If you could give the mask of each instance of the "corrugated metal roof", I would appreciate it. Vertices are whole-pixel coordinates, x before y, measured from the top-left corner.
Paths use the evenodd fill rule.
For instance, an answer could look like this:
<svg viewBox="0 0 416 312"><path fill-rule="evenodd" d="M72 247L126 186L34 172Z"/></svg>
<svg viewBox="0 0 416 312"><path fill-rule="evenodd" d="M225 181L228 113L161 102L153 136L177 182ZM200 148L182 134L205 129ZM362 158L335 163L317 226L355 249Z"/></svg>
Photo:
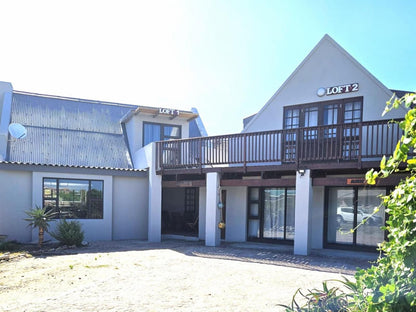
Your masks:
<svg viewBox="0 0 416 312"><path fill-rule="evenodd" d="M133 168L125 138L120 122L121 118L136 106L117 105L106 103L37 95L33 94L14 92L12 103L11 122L22 123L27 129L27 137L21 140L12 140L9 144L9 150L8 161L37 164L51 164L55 165L129 169Z"/></svg>
<svg viewBox="0 0 416 312"><path fill-rule="evenodd" d="M48 164L36 163L18 162L16 161L0 161L0 164L15 165L23 165L42 166L53 167L74 168L95 169L112 170L119 171L140 172L146 172L149 170L145 169L136 169L130 168L132 169L124 168L117 168L107 167L89 166L85 166L65 165Z"/></svg>

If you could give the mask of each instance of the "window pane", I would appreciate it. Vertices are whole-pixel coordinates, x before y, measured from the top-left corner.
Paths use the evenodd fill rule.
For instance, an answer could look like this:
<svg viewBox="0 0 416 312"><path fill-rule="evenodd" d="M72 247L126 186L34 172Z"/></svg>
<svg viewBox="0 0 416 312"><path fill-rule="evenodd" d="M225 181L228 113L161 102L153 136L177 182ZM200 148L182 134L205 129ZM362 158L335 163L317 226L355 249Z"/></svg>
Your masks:
<svg viewBox="0 0 416 312"><path fill-rule="evenodd" d="M87 218L88 214L87 198L89 187L89 181L81 180L69 180L63 179L59 181L59 212L61 218Z"/></svg>
<svg viewBox="0 0 416 312"><path fill-rule="evenodd" d="M306 127L310 127L317 126L318 124L318 107L311 107L305 109L305 122L304 126Z"/></svg>
<svg viewBox="0 0 416 312"><path fill-rule="evenodd" d="M375 188L367 189L363 188L358 190L358 199L357 222L361 222L364 218L368 220L357 229L357 245L376 246L384 240L384 231L380 227L384 225L385 221L385 211L383 205L376 215L371 216L375 208L380 206L381 201L380 196L385 194L385 188Z"/></svg>
<svg viewBox="0 0 416 312"><path fill-rule="evenodd" d="M159 141L161 140L160 135L160 125L153 124L149 124L145 123L143 127L144 135L144 141L143 146L144 146L152 142Z"/></svg>
<svg viewBox="0 0 416 312"><path fill-rule="evenodd" d="M286 202L287 200L286 215L286 239L288 240L292 240L294 239L295 231L295 197L296 193L295 189L288 189L287 192L287 197Z"/></svg>
<svg viewBox="0 0 416 312"><path fill-rule="evenodd" d="M43 194L44 198L56 198L57 196L57 184L56 179L44 179L43 190Z"/></svg>
<svg viewBox="0 0 416 312"><path fill-rule="evenodd" d="M334 188L329 188L328 205L328 224L327 241L330 243L353 244L353 235L350 231L353 227L354 215L353 211L354 189L352 188Z"/></svg>
<svg viewBox="0 0 416 312"><path fill-rule="evenodd" d="M250 192L249 199L252 200L259 200L259 188L250 188L249 191Z"/></svg>
<svg viewBox="0 0 416 312"><path fill-rule="evenodd" d="M324 110L324 115L323 122L324 120L324 125L330 125L337 124L338 110L338 105L334 104L330 104L332 105L325 105Z"/></svg>
<svg viewBox="0 0 416 312"><path fill-rule="evenodd" d="M164 129L164 136L170 138L180 138L180 128L176 126L166 126L165 124ZM165 137L164 139L166 139Z"/></svg>
<svg viewBox="0 0 416 312"><path fill-rule="evenodd" d="M253 217L258 217L259 215L259 204L257 203L252 203L251 205L250 203L250 208L249 215Z"/></svg>
<svg viewBox="0 0 416 312"><path fill-rule="evenodd" d="M88 212L88 218L91 219L102 219L103 217L103 181L91 181L91 190L89 194L90 206L90 208Z"/></svg>
<svg viewBox="0 0 416 312"><path fill-rule="evenodd" d="M259 221L260 220L249 220L248 229L248 237L253 238L258 238L260 237L260 233L259 228L260 230Z"/></svg>
<svg viewBox="0 0 416 312"><path fill-rule="evenodd" d="M283 239L284 237L285 208L285 189L272 189L265 189L264 193L265 195L264 201L263 228L263 238L276 238Z"/></svg>
<svg viewBox="0 0 416 312"><path fill-rule="evenodd" d="M285 123L284 128L287 129L298 128L299 126L299 109L287 109L285 112Z"/></svg>

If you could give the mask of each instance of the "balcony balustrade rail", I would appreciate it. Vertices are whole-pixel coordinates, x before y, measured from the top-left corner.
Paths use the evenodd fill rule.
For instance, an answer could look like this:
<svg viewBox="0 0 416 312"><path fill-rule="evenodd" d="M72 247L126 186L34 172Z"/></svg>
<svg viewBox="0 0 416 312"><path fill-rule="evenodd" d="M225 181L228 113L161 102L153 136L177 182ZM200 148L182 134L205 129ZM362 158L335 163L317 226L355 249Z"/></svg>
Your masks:
<svg viewBox="0 0 416 312"><path fill-rule="evenodd" d="M291 129L236 134L165 141L157 142L157 170L193 168L202 168L206 166L214 166L235 165L246 166L250 164L266 165L275 164L333 161L353 161L378 160L384 155L391 155L400 139L402 132L397 122L389 122L385 120Z"/></svg>

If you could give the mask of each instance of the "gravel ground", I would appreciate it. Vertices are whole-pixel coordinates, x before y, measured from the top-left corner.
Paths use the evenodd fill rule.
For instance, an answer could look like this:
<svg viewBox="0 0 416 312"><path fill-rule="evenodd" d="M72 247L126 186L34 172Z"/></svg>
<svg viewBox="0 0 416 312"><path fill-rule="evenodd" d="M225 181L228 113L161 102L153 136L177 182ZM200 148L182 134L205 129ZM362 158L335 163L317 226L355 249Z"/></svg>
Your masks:
<svg viewBox="0 0 416 312"><path fill-rule="evenodd" d="M314 255L306 257L292 255L289 251L263 248L243 248L233 244L224 244L220 247L205 247L201 242L188 242L169 240L158 244L139 241L127 241L95 242L84 248L64 249L46 248L41 252L32 253L33 257L22 257L0 262L0 311L208 311L283 311L279 303L288 304L297 288L308 289L320 286L322 281L330 279L339 279L343 276L351 277L357 267L368 267L368 260L360 258Z"/></svg>

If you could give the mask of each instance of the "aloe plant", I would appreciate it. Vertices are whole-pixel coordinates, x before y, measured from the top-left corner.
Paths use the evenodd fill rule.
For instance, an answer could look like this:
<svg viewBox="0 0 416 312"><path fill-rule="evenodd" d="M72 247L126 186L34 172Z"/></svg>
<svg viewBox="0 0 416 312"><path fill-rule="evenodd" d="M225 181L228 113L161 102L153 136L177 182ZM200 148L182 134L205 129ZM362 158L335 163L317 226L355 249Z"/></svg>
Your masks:
<svg viewBox="0 0 416 312"><path fill-rule="evenodd" d="M28 226L39 229L38 240L39 247L43 247L42 246L44 239L44 232L48 232L51 220L52 221L54 221L53 216L54 218L54 212L52 211L46 211L46 208L42 208L38 206L37 205L35 209L30 209L29 211L25 211L25 213L29 216L23 220L30 222Z"/></svg>

